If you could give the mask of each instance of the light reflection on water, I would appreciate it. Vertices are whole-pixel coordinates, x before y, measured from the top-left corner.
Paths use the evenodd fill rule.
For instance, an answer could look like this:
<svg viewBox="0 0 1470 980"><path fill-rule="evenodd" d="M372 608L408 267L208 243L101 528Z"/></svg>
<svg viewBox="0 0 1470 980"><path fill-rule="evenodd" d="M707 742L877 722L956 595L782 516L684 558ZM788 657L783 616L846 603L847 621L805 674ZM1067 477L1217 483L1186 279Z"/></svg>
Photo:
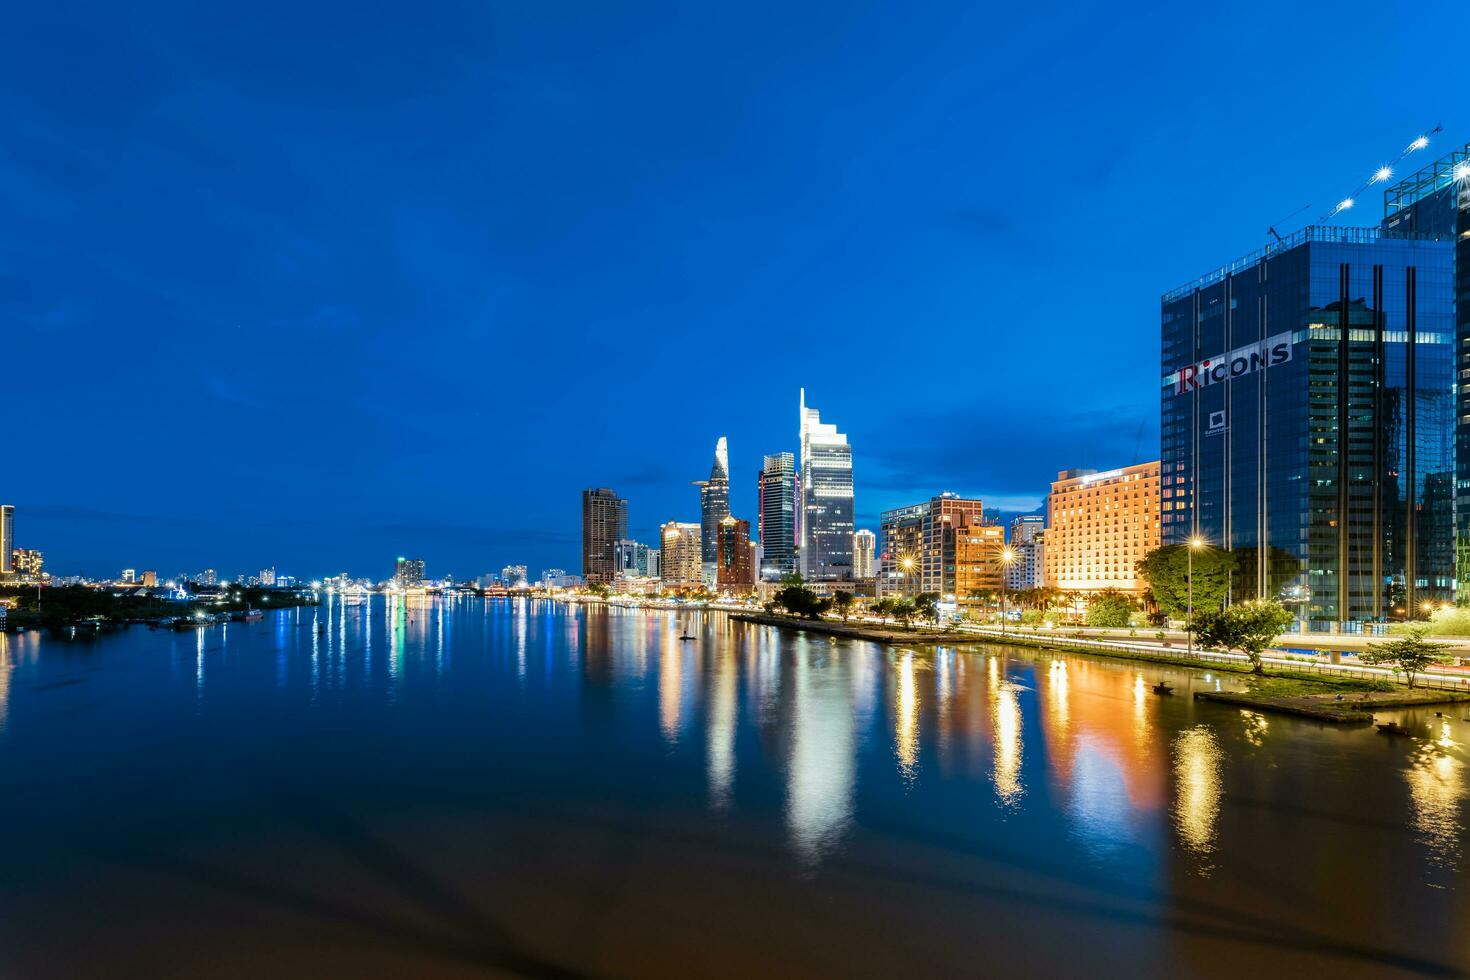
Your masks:
<svg viewBox="0 0 1470 980"><path fill-rule="evenodd" d="M1021 855L1065 869L1182 895L1209 884L1211 901L1253 888L1260 866L1282 866L1306 899L1270 914L1286 919L1360 900L1364 917L1390 915L1405 936L1436 912L1409 893L1396 896L1404 907L1383 911L1384 888L1464 889L1465 722L1450 717L1413 722L1426 738L1401 739L1153 694L1152 682L1166 678L1184 693L1200 674L1001 648L889 648L728 622L724 617L562 607L530 602L439 601L400 597L272 613L265 621L178 633L137 628L89 643L62 643L37 634L0 635L0 780L0 790L36 809L0 809L0 820L50 826L74 812L109 812L125 827L138 794L105 788L164 734L189 733L183 745L228 743L242 758L157 758L185 813L208 814L214 800L192 798L176 771L268 771L284 761L311 773L312 788L330 798L356 798L388 780L392 805L451 810L478 786L495 799L531 800L551 791L576 813L594 813L616 801L649 828L677 818L680 832L736 834L745 853L779 853L803 878L879 861L894 839L923 848L933 872L954 875L976 848L1002 869ZM84 798L47 807L40 784L79 765L63 748L84 741L98 769L74 774ZM1354 862L1361 852L1392 864L1392 883ZM271 827L245 788L232 804ZM353 745L347 756L328 752L337 736ZM477 833L464 846L491 846ZM187 719L170 713L187 699Z"/></svg>

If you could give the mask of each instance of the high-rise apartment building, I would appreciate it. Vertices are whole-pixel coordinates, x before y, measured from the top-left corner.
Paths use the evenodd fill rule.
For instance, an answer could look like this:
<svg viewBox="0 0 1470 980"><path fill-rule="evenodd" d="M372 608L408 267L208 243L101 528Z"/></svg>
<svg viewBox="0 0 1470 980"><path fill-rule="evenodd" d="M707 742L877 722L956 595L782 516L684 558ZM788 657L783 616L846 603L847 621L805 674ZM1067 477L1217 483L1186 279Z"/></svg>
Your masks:
<svg viewBox="0 0 1470 980"><path fill-rule="evenodd" d="M853 577L857 580L871 580L879 573L876 561L876 535L871 530L861 529L854 532L853 553Z"/></svg>
<svg viewBox="0 0 1470 980"><path fill-rule="evenodd" d="M1283 601L1307 630L1355 629L1364 621L1416 615L1422 602L1454 599L1456 580L1454 520L1457 351L1470 337L1457 336L1454 227L1428 220L1431 198L1403 195L1410 212L1391 229L1311 226L1161 297L1162 365L1161 418L1163 540L1178 545L1196 536L1237 556L1230 600L1264 597ZM1048 550L1061 547L1048 530Z"/></svg>
<svg viewBox="0 0 1470 980"><path fill-rule="evenodd" d="M879 574L885 590L900 590L906 593L935 592L945 595L956 595L956 536L958 529L984 524L982 501L945 492L923 503L883 512L880 518L882 541ZM1003 544L1004 528L1000 527L999 532Z"/></svg>
<svg viewBox="0 0 1470 980"><path fill-rule="evenodd" d="M419 586L423 583L425 575L425 563L421 560L398 557L395 566L394 583L401 588L410 588Z"/></svg>
<svg viewBox="0 0 1470 980"><path fill-rule="evenodd" d="M802 576L809 582L843 581L852 579L852 552L854 517L852 454L846 438L834 425L821 422L819 410L806 406L803 387L799 402L801 467L799 533L799 565Z"/></svg>
<svg viewBox="0 0 1470 980"><path fill-rule="evenodd" d="M702 528L700 523L666 522L660 528L660 577L664 587L672 589L688 589L702 585L702 565L701 550Z"/></svg>
<svg viewBox="0 0 1470 980"><path fill-rule="evenodd" d="M1010 532L1009 543L1014 547L1030 543L1041 533L1045 526L1045 517L1041 515L1022 515L1013 518L1009 524Z"/></svg>
<svg viewBox="0 0 1470 980"><path fill-rule="evenodd" d="M1060 472L1048 498L1048 520L1045 536L1045 583L1062 591L1092 592L1111 589L1138 594L1143 592L1147 584L1138 576L1135 564L1160 545L1160 463L1156 461L1103 472L1075 468Z"/></svg>
<svg viewBox="0 0 1470 980"><path fill-rule="evenodd" d="M730 515L729 504L729 474L727 440L722 436L717 441L709 479L696 482L700 489L701 517L701 558L707 583L713 583L717 554L717 545L721 524Z"/></svg>
<svg viewBox="0 0 1470 980"><path fill-rule="evenodd" d="M737 594L748 594L755 585L754 550L750 537L750 523L728 515L721 523L717 539L717 571L716 584L719 589Z"/></svg>
<svg viewBox="0 0 1470 980"><path fill-rule="evenodd" d="M502 568L500 575L501 583L507 588L524 588L529 584L528 565L507 565Z"/></svg>
<svg viewBox="0 0 1470 980"><path fill-rule="evenodd" d="M609 584L615 577L614 547L617 541L627 539L627 501L608 488L585 489L582 494L582 573L584 581L590 584Z"/></svg>
<svg viewBox="0 0 1470 980"><path fill-rule="evenodd" d="M7 577L15 572L12 553L15 548L14 533L14 505L0 505L0 574Z"/></svg>
<svg viewBox="0 0 1470 980"><path fill-rule="evenodd" d="M758 482L758 522L760 541L763 552L759 577L772 582L797 571L797 505L798 481L795 455L784 452L765 456Z"/></svg>
<svg viewBox="0 0 1470 980"><path fill-rule="evenodd" d="M14 577L23 582L37 582L43 578L44 557L42 551L31 549L17 548L12 550L12 568Z"/></svg>

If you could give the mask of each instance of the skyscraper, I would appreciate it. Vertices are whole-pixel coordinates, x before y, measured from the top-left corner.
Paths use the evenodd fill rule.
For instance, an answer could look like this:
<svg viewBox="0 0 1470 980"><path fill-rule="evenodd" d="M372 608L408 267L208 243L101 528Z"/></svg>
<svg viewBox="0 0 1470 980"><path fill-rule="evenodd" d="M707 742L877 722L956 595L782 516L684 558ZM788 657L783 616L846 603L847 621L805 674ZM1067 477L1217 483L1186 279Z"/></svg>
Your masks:
<svg viewBox="0 0 1470 980"><path fill-rule="evenodd" d="M727 516L721 523L717 541L717 585L720 590L741 594L749 593L754 584L753 549L750 539L750 526L748 521Z"/></svg>
<svg viewBox="0 0 1470 980"><path fill-rule="evenodd" d="M935 592L945 595L956 595L956 540L961 530L984 525L982 500L963 497L951 492L945 492L923 503L883 512L880 519L882 538L882 553L879 572L887 589L900 588L906 593ZM1002 544L1005 530L999 527Z"/></svg>
<svg viewBox="0 0 1470 980"><path fill-rule="evenodd" d="M1304 629L1355 629L1354 622L1421 615L1421 603L1455 598L1454 514L1457 356L1454 230L1437 227L1420 230L1310 226L1161 297L1162 364L1161 419L1163 542L1180 545L1193 537L1234 552L1237 562L1229 599L1274 598L1288 605ZM1046 541L1049 585L1053 556L1067 545L1049 526Z"/></svg>
<svg viewBox="0 0 1470 980"><path fill-rule="evenodd" d="M425 574L425 565L422 560L410 559L400 557L396 559L394 581L401 588L409 588L416 587L422 584Z"/></svg>
<svg viewBox="0 0 1470 980"><path fill-rule="evenodd" d="M0 505L0 574L8 576L14 572L13 558L12 554L15 547L13 522L14 518L14 505Z"/></svg>
<svg viewBox="0 0 1470 980"><path fill-rule="evenodd" d="M1099 473L1093 470L1073 469L1060 472L1047 499L1048 512L1045 581L1063 591L1092 592L1111 589L1140 594L1147 586L1136 571L1136 564L1160 544L1160 462L1150 462Z"/></svg>
<svg viewBox="0 0 1470 980"><path fill-rule="evenodd" d="M714 584L717 559L717 547L721 524L729 514L729 475L727 441L723 436L718 439L708 481L695 481L700 488L701 516L701 560L706 584Z"/></svg>
<svg viewBox="0 0 1470 980"><path fill-rule="evenodd" d="M585 489L582 494L582 573L584 581L589 584L608 584L614 580L616 573L614 549L616 542L627 537L627 502L609 488Z"/></svg>
<svg viewBox="0 0 1470 980"><path fill-rule="evenodd" d="M853 574L855 579L862 580L874 578L877 574L876 555L876 535L871 530L861 529L854 532Z"/></svg>
<svg viewBox="0 0 1470 980"><path fill-rule="evenodd" d="M700 585L702 580L701 544L702 534L701 524L680 522L667 522L661 526L660 577L664 586L671 589L689 589Z"/></svg>
<svg viewBox="0 0 1470 980"><path fill-rule="evenodd" d="M854 522L852 455L846 438L834 425L822 423L817 409L807 407L803 387L799 404L801 468L799 534L799 563L802 576L810 582L846 581L852 579L852 557Z"/></svg>
<svg viewBox="0 0 1470 980"><path fill-rule="evenodd" d="M795 455L784 452L765 456L758 484L759 515L758 520L760 541L763 551L760 578L773 581L796 571L797 515L797 473Z"/></svg>

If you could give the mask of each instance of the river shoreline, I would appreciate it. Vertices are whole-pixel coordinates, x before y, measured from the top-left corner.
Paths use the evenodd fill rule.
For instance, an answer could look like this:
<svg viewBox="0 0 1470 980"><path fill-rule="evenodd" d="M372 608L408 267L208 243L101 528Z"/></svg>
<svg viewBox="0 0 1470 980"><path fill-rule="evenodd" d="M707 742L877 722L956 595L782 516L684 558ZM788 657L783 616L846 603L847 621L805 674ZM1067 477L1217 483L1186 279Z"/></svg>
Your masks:
<svg viewBox="0 0 1470 980"><path fill-rule="evenodd" d="M1375 689L1375 682L1353 679L1327 678L1273 668L1263 675L1254 675L1243 664L1207 661L1201 658L1073 642L1060 638L1023 635L983 636L961 631L909 629L864 623L842 623L824 620L800 620L777 615L731 612L731 620L897 645L928 644L1011 644L1049 651L1081 654L1116 660L1153 663L1189 669L1233 673L1248 679L1256 678L1264 688L1274 682L1309 688L1282 694L1266 689L1237 692L1197 692L1194 698L1256 710L1272 711L1334 724L1365 724L1373 720L1372 710L1427 706L1470 701L1470 693L1419 688L1412 689L1396 684L1389 690Z"/></svg>

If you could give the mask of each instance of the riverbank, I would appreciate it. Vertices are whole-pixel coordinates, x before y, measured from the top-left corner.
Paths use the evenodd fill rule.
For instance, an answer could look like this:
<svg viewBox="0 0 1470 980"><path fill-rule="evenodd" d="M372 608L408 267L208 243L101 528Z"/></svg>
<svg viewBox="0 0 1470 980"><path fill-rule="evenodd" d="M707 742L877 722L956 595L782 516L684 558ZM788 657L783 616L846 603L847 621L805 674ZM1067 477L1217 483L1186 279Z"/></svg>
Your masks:
<svg viewBox="0 0 1470 980"><path fill-rule="evenodd" d="M1258 710L1290 714L1338 724L1371 722L1373 710L1470 702L1470 693L1437 689L1413 688L1380 679L1314 674L1268 667L1263 675L1253 673L1248 664L1209 653L1173 654L1052 636L1041 637L1022 633L981 635L968 631L893 627L865 622L858 623L800 619L777 615L749 613L729 613L734 620L891 644L1004 643L1047 650L1235 674L1249 687L1244 691L1197 692L1194 698Z"/></svg>
<svg viewBox="0 0 1470 980"><path fill-rule="evenodd" d="M197 614L238 613L251 609L263 611L319 604L317 598L309 592L291 589L240 588L221 598L176 600L148 594L115 593L110 590L83 586L45 588L39 595L33 588L0 590L0 597L16 603L5 618L5 630L44 629L62 630L84 626L96 629L132 623L155 623L193 617Z"/></svg>
<svg viewBox="0 0 1470 980"><path fill-rule="evenodd" d="M1330 723L1366 723L1373 720L1373 710L1418 707L1470 701L1470 695L1438 690L1410 689L1384 683L1332 681L1275 675L1251 676L1247 691L1200 691L1193 694L1196 700L1220 703L1256 710L1267 710L1296 715Z"/></svg>

